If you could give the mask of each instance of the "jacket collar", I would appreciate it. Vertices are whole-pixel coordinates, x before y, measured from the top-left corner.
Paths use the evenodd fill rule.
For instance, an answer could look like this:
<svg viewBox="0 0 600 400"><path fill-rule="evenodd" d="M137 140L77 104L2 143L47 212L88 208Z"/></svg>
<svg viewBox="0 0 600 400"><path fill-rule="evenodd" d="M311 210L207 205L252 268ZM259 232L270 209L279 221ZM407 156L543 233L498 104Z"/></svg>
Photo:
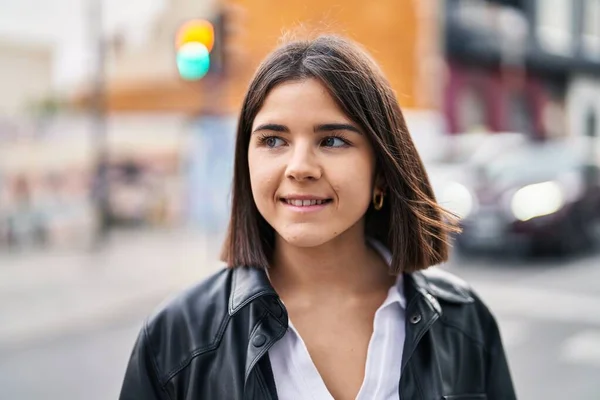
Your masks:
<svg viewBox="0 0 600 400"><path fill-rule="evenodd" d="M258 268L245 266L234 267L232 274L232 286L229 299L229 315L232 316L253 300L266 295L276 296L276 293L269 281L269 280L264 270Z"/></svg>
<svg viewBox="0 0 600 400"><path fill-rule="evenodd" d="M405 274L405 287L406 299L408 304L406 309L407 323L402 363L403 372L406 366L424 335L442 315L442 308L438 300L459 304L464 304L474 302L465 283L446 272L434 267L423 271L419 271L409 274Z"/></svg>

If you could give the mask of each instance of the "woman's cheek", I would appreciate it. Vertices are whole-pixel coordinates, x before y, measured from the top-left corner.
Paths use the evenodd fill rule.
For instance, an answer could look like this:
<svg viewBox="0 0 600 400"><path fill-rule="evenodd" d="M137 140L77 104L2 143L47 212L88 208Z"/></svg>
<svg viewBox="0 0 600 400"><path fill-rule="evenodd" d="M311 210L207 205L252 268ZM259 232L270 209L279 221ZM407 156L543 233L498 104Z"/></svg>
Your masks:
<svg viewBox="0 0 600 400"><path fill-rule="evenodd" d="M332 186L335 192L340 198L341 202L351 200L352 203L363 203L371 198L371 194L372 180L370 176L362 171L356 170L345 174L336 179Z"/></svg>
<svg viewBox="0 0 600 400"><path fill-rule="evenodd" d="M277 188L277 181L273 175L272 170L264 166L262 166L256 170L255 169L251 175L251 180L252 188L255 199L259 199L263 201L273 198L276 192Z"/></svg>

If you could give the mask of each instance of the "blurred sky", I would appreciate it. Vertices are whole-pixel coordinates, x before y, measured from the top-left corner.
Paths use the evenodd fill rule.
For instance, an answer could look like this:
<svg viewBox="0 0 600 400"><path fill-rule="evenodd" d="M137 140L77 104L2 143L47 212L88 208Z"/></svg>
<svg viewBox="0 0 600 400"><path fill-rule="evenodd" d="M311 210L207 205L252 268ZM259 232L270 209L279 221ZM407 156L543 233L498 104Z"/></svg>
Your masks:
<svg viewBox="0 0 600 400"><path fill-rule="evenodd" d="M70 86L78 82L88 74L92 59L88 19L89 15L87 8L92 0L0 0L0 40L47 44L55 48L54 84L58 88ZM143 40L143 36L149 32L149 24L169 0L102 0L105 8L105 31L110 33L120 29L135 39Z"/></svg>

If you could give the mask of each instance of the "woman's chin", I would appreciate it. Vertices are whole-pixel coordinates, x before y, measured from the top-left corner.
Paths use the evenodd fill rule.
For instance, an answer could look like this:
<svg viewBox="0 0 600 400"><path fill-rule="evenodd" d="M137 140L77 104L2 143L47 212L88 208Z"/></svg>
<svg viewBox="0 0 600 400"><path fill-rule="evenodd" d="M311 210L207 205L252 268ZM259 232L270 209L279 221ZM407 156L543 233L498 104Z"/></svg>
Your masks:
<svg viewBox="0 0 600 400"><path fill-rule="evenodd" d="M313 247L317 247L322 245L334 239L336 235L329 234L325 232L317 232L313 229L309 232L304 232L301 230L294 230L279 232L281 239L289 245L296 247L308 248Z"/></svg>

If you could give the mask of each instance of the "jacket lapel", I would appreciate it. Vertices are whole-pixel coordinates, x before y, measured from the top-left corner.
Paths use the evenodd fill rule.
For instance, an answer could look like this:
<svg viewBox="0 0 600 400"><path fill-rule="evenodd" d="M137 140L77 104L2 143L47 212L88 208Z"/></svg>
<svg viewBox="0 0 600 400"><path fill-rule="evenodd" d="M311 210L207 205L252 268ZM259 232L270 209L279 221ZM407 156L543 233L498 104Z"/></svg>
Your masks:
<svg viewBox="0 0 600 400"><path fill-rule="evenodd" d="M233 270L232 285L229 301L229 313L232 317L243 309L243 314L248 315L249 335L247 339L246 360L244 371L245 393L248 399L261 398L259 399L273 398L274 384L268 356L268 351L276 341L282 337L287 329L287 315L264 271L256 268L248 267L238 267Z"/></svg>
<svg viewBox="0 0 600 400"><path fill-rule="evenodd" d="M402 368L403 372L422 338L442 314L441 307L437 300L428 290L428 286L426 280L418 271L414 273L405 275L405 290L407 302L405 328L405 340L403 353Z"/></svg>

